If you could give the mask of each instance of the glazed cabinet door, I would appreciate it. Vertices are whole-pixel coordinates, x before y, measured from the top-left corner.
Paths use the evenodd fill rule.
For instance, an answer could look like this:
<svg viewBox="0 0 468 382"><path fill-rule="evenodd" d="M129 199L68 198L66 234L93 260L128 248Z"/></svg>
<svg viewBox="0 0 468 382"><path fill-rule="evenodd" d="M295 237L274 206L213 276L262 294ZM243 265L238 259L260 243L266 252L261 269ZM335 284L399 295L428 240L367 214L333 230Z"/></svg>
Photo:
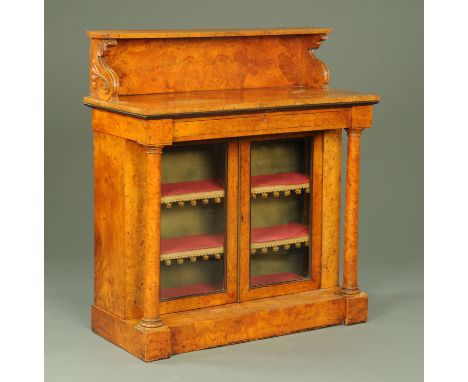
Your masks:
<svg viewBox="0 0 468 382"><path fill-rule="evenodd" d="M323 134L319 133L304 135L291 135L272 138L263 138L243 139L240 143L241 177L240 197L241 201L240 246L240 297L242 301L315 289L319 288L321 249L320 233L322 180L321 174Z"/></svg>
<svg viewBox="0 0 468 382"><path fill-rule="evenodd" d="M162 158L161 213L161 252L160 285L161 313L166 313L234 302L237 298L237 229L238 189L238 141L225 141L206 144L176 146L164 149Z"/></svg>

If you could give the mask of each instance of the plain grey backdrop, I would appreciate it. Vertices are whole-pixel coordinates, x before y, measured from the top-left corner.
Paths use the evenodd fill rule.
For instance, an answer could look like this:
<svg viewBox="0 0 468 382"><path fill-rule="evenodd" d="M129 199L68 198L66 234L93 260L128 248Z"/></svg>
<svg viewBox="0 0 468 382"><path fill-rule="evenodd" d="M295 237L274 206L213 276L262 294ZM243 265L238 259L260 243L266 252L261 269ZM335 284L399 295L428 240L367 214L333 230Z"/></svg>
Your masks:
<svg viewBox="0 0 468 382"><path fill-rule="evenodd" d="M234 0L173 1L85 0L45 0L45 140L46 191L45 204L45 361L47 381L225 381L421 381L423 372L423 4L422 0L340 0L316 1ZM374 127L363 135L360 222L360 287L369 293L369 323L347 327L341 326L174 356L170 359L146 364L92 333L90 326L93 279L93 195L92 138L89 109L82 105L82 97L88 94L88 40L84 31L91 29L140 29L290 27L295 26L331 27L334 31L316 54L327 63L331 73L331 87L381 94L381 103L374 108Z"/></svg>

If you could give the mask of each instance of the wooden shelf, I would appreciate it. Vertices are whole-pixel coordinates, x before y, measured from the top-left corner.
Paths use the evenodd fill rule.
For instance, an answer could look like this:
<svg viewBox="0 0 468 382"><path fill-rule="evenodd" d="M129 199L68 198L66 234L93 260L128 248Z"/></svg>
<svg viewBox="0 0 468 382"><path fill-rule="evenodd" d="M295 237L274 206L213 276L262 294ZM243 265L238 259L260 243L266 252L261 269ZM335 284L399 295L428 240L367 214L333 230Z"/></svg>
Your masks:
<svg viewBox="0 0 468 382"><path fill-rule="evenodd" d="M110 38L115 39L160 38L199 38L222 37L241 37L287 35L302 35L329 34L333 30L330 28L316 28L305 27L301 28L280 28L276 29L256 28L234 29L203 29L181 30L109 30L87 31L87 35L91 38L106 39Z"/></svg>
<svg viewBox="0 0 468 382"><path fill-rule="evenodd" d="M207 261L212 257L220 261L224 253L224 234L205 234L201 235L186 236L161 240L161 254L160 259L167 265L171 265L173 260L182 265L187 258L193 263L200 258ZM251 237L251 250L254 254L258 249L263 253L267 253L270 248L274 252L279 251L280 246L287 250L292 246L299 248L303 245L309 246L309 227L305 225L293 223L278 226L257 228L252 228Z"/></svg>
<svg viewBox="0 0 468 382"><path fill-rule="evenodd" d="M193 206L197 205L199 201L203 204L208 204L210 200L220 204L225 195L223 181L218 179L204 179L202 180L162 184L161 189L162 194L161 203L170 209L174 204L183 208L187 202ZM287 196L294 192L295 194L310 193L310 185L308 176L298 172L281 173L253 176L251 180L251 194L253 199L260 195L266 199L270 194L274 197L278 197L282 194Z"/></svg>
<svg viewBox="0 0 468 382"><path fill-rule="evenodd" d="M189 92L119 96L118 100L106 101L92 96L84 97L84 104L90 106L127 114L140 118L151 119L194 116L198 114L207 115L237 112L247 112L263 110L267 111L335 105L356 104L360 103L371 104L379 102L379 96L339 90L328 90L303 87L280 87L278 88L244 89L226 90L213 90Z"/></svg>
<svg viewBox="0 0 468 382"><path fill-rule="evenodd" d="M178 264L182 264L185 259L190 259L191 262L195 262L200 257L207 261L211 257L220 260L224 252L224 234L206 234L202 235L193 235L161 240L161 254L160 259L165 262L166 265L171 265L172 261L176 260Z"/></svg>
<svg viewBox="0 0 468 382"><path fill-rule="evenodd" d="M254 254L259 250L264 254L268 253L269 248L274 252L278 252L281 246L287 251L292 245L299 249L302 245L309 246L309 226L301 224L292 223L288 224L268 227L256 228L252 228L251 233L251 253Z"/></svg>
<svg viewBox="0 0 468 382"><path fill-rule="evenodd" d="M271 194L275 197L279 197L282 193L286 196L290 195L292 190L296 194L300 194L303 192L310 193L310 183L309 178L307 175L297 172L288 172L282 173L252 176L251 181L251 192L252 198L256 198L260 194L263 198L267 198Z"/></svg>
<svg viewBox="0 0 468 382"><path fill-rule="evenodd" d="M172 183L166 183L161 185L161 192L162 194L161 201L167 208L171 208L174 203L182 207L188 202L193 206L197 205L197 201L201 201L203 204L207 204L211 199L216 203L221 203L221 200L224 196L224 189L223 180L217 179L205 179L200 180Z"/></svg>

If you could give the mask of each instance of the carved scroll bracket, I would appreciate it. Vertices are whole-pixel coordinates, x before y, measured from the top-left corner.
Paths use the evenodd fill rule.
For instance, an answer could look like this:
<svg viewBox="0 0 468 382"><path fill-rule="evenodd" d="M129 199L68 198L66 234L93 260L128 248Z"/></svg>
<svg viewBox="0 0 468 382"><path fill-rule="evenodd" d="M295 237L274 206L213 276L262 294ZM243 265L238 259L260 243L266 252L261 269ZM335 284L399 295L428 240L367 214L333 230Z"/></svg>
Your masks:
<svg viewBox="0 0 468 382"><path fill-rule="evenodd" d="M91 94L96 96L101 99L106 100L114 100L118 99L119 80L117 75L107 64L105 58L108 54L109 49L117 45L117 40L95 40L93 46L91 53L92 54L91 73Z"/></svg>
<svg viewBox="0 0 468 382"><path fill-rule="evenodd" d="M309 53L313 61L317 63L319 70L319 74L321 78L321 82L324 87L327 88L328 86L330 77L329 70L326 64L322 61L316 57L315 51L320 47L321 43L327 39L329 37L325 34L319 34L321 35L317 35L317 38L313 47L309 48Z"/></svg>

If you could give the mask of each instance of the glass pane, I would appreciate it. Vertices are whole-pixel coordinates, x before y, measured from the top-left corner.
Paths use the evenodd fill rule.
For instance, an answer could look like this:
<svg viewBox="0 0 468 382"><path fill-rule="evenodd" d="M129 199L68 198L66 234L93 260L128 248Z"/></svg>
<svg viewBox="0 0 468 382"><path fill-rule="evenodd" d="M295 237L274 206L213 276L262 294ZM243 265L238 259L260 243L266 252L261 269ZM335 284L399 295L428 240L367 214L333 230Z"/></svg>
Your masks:
<svg viewBox="0 0 468 382"><path fill-rule="evenodd" d="M188 146L166 149L163 153L162 169L161 246L161 300L186 296L197 295L220 291L225 288L225 193L225 185L227 146L223 144Z"/></svg>
<svg viewBox="0 0 468 382"><path fill-rule="evenodd" d="M251 238L250 283L251 287L299 280L309 277L310 261L310 177L312 165L311 144L311 138L274 140L252 143L251 150Z"/></svg>

